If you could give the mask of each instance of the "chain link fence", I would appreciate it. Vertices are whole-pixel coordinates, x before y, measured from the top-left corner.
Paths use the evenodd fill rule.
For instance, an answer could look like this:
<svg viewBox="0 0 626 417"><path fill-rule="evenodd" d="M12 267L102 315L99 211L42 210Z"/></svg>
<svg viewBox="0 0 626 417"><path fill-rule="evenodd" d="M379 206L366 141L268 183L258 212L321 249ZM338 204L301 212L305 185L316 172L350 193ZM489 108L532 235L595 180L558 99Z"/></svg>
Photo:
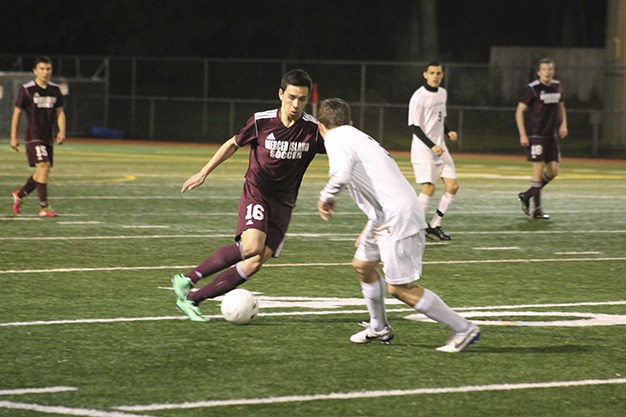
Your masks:
<svg viewBox="0 0 626 417"><path fill-rule="evenodd" d="M220 143L232 136L252 113L279 106L277 94L282 73L294 68L303 68L309 72L317 86L320 98L340 97L351 103L355 125L378 139L387 149L409 149L411 137L407 125L408 102L413 92L421 84L423 62L376 62L166 58L143 57L91 57L53 56L54 81L69 84L66 108L69 137L118 137L156 141ZM449 92L447 124L460 133L459 142L450 144L450 150L464 152L519 153L519 142L514 117L515 107L525 85L535 77L533 66L508 66L501 64L473 64L445 63L444 86ZM608 112L603 109L602 98L606 89L602 67L559 65L556 76L565 86L570 135L562 144L564 155L626 157L626 141L615 143L602 139L602 121L609 117L625 118L624 112ZM15 92L24 79L32 79L32 57L0 56L0 83L3 91L0 120L0 138L8 137ZM306 110L314 114L314 107Z"/></svg>

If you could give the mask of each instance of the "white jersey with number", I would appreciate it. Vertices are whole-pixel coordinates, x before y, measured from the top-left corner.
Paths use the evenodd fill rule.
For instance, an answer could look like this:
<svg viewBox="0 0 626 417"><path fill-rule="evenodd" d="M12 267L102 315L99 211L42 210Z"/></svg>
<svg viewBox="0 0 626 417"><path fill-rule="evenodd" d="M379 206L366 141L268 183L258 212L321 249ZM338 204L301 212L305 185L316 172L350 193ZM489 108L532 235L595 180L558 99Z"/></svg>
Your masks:
<svg viewBox="0 0 626 417"><path fill-rule="evenodd" d="M423 86L415 91L411 98L409 103L408 122L409 126L414 125L419 126L429 139L436 145L442 148L447 154L447 148L445 142L444 124L446 115L447 92L444 88L440 87L434 92L428 90ZM434 162L438 164L442 162L438 156L429 148L415 135L413 135L411 150L411 162L415 163Z"/></svg>
<svg viewBox="0 0 626 417"><path fill-rule="evenodd" d="M415 191L403 175L395 161L377 141L354 127L345 125L329 130L325 137L325 145L328 157L330 179L320 196L325 201L333 199L344 186L357 205L369 218L372 231L378 238L390 241L402 239L415 234L426 227L423 209L417 198Z"/></svg>

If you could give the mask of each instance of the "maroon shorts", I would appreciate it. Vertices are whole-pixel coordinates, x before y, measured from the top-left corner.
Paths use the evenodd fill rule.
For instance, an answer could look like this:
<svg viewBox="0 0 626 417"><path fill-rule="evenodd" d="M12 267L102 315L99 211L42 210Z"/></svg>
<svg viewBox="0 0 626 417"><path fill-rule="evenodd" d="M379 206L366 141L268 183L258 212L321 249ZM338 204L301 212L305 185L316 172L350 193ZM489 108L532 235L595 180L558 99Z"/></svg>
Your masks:
<svg viewBox="0 0 626 417"><path fill-rule="evenodd" d="M40 142L27 142L26 145L26 150L29 166L34 167L38 163L49 162L51 167L53 163L53 146L51 145Z"/></svg>
<svg viewBox="0 0 626 417"><path fill-rule="evenodd" d="M282 248L283 243L290 221L293 208L275 200L267 197L258 189L245 181L239 205L237 230L235 240L239 241L243 232L248 229L256 229L262 231L266 234L266 240L265 245L273 250L273 257L278 257Z"/></svg>
<svg viewBox="0 0 626 417"><path fill-rule="evenodd" d="M533 162L543 162L547 163L552 162L560 162L560 147L557 134L556 133L551 137L541 137L533 136L529 138L529 147L527 147L527 160Z"/></svg>

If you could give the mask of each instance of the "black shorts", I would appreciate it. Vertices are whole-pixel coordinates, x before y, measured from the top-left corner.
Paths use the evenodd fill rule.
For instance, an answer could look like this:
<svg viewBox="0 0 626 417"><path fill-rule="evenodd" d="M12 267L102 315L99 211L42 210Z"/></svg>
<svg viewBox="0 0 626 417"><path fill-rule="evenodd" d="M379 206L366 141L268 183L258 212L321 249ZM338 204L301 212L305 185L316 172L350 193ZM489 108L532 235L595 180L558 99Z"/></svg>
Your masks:
<svg viewBox="0 0 626 417"><path fill-rule="evenodd" d="M527 160L531 162L542 162L546 163L553 162L560 162L560 148L558 136L556 133L551 137L545 137L531 136L529 139L529 146L527 148Z"/></svg>
<svg viewBox="0 0 626 417"><path fill-rule="evenodd" d="M51 145L40 142L27 142L26 145L26 150L29 166L35 167L37 163L49 162L51 167L53 164L53 146Z"/></svg>
<svg viewBox="0 0 626 417"><path fill-rule="evenodd" d="M248 229L256 229L262 231L266 234L266 240L265 245L273 250L273 257L278 257L282 248L284 239L289 225L293 208L285 204L265 196L260 190L245 181L239 205L237 230L235 240L239 241L242 233Z"/></svg>

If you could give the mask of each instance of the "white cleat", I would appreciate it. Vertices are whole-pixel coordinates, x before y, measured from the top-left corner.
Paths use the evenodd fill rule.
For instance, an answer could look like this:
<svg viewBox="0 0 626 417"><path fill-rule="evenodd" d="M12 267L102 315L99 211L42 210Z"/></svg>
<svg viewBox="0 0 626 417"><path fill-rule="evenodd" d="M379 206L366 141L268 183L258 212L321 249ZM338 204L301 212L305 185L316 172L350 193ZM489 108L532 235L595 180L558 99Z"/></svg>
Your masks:
<svg viewBox="0 0 626 417"><path fill-rule="evenodd" d="M392 327L387 325L380 331L375 331L368 327L366 329L354 334L350 338L351 343L362 344L369 343L374 340L378 340L384 344L389 344L394 337L395 336Z"/></svg>
<svg viewBox="0 0 626 417"><path fill-rule="evenodd" d="M446 344L440 347L436 348L437 351L449 353L458 353L464 350L468 346L474 343L479 340L481 332L480 328L476 325L470 322L470 326L465 331L459 332L454 332L448 340Z"/></svg>

